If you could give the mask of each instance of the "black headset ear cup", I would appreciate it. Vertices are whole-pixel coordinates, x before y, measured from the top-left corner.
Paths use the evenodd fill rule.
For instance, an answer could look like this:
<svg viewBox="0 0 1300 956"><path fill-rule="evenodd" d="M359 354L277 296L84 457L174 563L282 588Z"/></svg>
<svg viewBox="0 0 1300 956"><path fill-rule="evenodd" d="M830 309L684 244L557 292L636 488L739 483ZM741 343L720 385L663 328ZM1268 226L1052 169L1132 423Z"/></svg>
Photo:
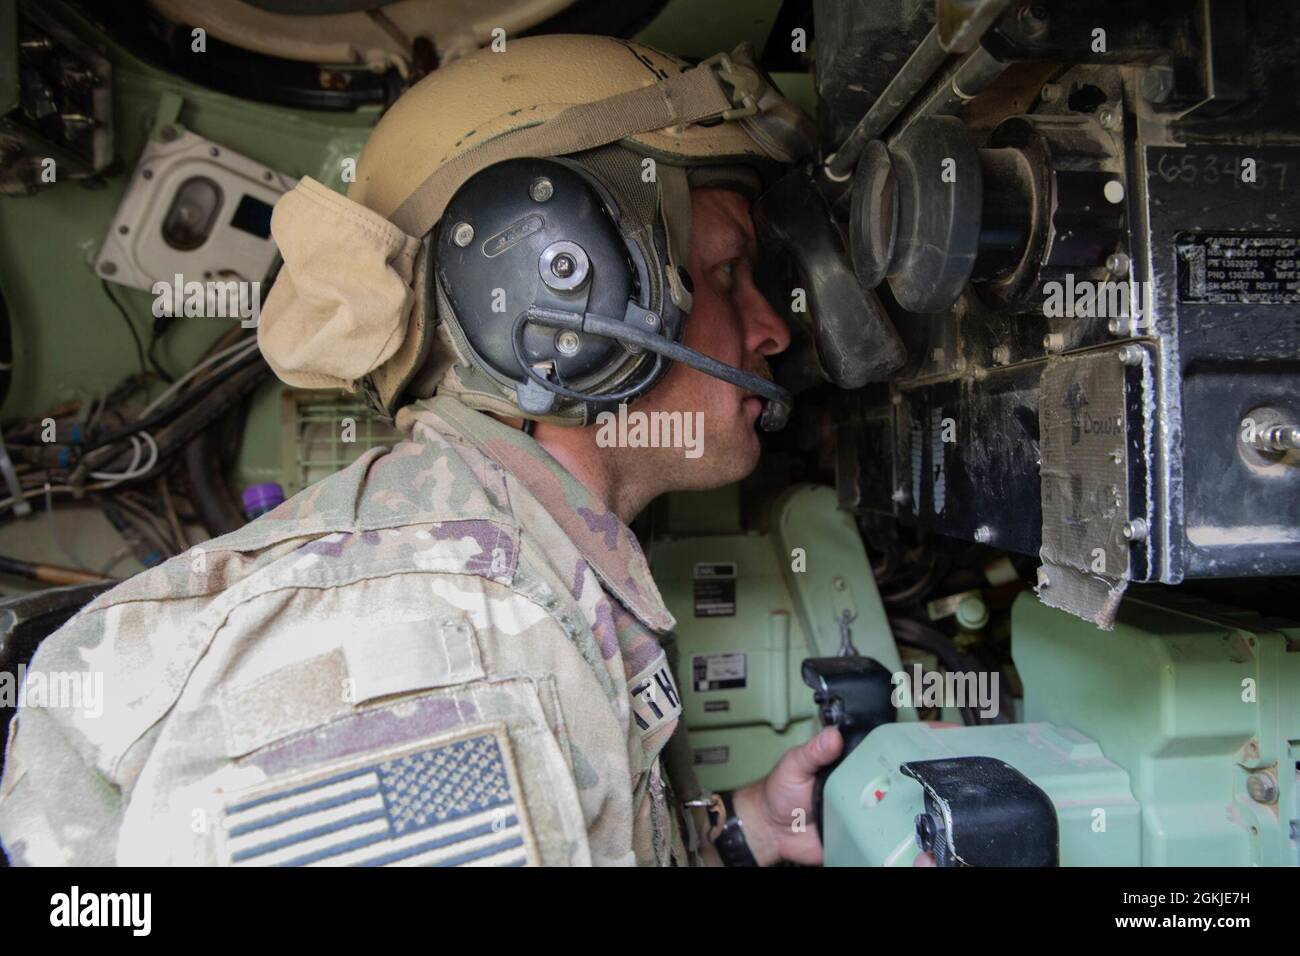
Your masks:
<svg viewBox="0 0 1300 956"><path fill-rule="evenodd" d="M779 427L789 413L789 391L679 343L687 316L668 292L680 277L679 299L694 286L686 269L670 273L667 234L662 222L640 220L624 207L598 177L570 159L513 159L484 169L467 181L453 197L433 236L438 285L449 306L443 319L471 362L504 389L512 391L515 403L526 416L552 415L579 406L587 423L616 404L634 401L657 384L674 360L770 400L762 418L764 428Z"/></svg>

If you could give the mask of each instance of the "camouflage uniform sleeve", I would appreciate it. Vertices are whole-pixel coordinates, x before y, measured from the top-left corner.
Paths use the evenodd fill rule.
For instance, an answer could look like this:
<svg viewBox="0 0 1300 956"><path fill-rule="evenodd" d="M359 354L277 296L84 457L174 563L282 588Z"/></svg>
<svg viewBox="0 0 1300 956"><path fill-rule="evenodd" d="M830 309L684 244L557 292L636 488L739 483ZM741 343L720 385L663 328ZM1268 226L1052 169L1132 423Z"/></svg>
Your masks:
<svg viewBox="0 0 1300 956"><path fill-rule="evenodd" d="M17 863L150 865L312 863L575 865L630 862L627 719L589 632L561 625L544 594L526 594L510 562L476 562L477 542L451 536L426 558L415 557L402 543L428 531L390 528L369 545L363 535L323 538L223 591L192 598L125 600L87 609L42 643L32 669L102 675L97 711L59 708L28 701L17 716L0 791L0 840Z"/></svg>
<svg viewBox="0 0 1300 956"><path fill-rule="evenodd" d="M84 758L52 710L28 706L11 723L4 776L0 783L0 842L13 865L113 865L114 838L120 821L121 800L117 788Z"/></svg>
<svg viewBox="0 0 1300 956"><path fill-rule="evenodd" d="M220 728L219 751L210 755L212 771L196 780L160 767L158 791L133 798L154 809L152 819L126 814L123 843L143 845L146 827L168 819L178 842L173 856L222 864L583 865L591 861L571 723L574 685L590 692L591 672L547 610L500 584L473 575L409 572L367 578L324 591L300 590L265 595L239 608L239 630L264 634L256 649L234 660L204 659L170 719L182 726ZM209 833L190 833L196 813L214 822ZM153 850L119 857L143 862L158 858ZM199 740L186 739L184 746L192 762Z"/></svg>
<svg viewBox="0 0 1300 956"><path fill-rule="evenodd" d="M147 718L149 697L167 691L167 678L144 635L176 625L178 617L193 609L192 602L179 602L152 613L142 604L105 610L85 609L43 642L24 674L19 710L10 725L4 774L0 782L0 842L15 865L111 865L122 817L124 785L128 787L136 765L147 753L155 732Z"/></svg>

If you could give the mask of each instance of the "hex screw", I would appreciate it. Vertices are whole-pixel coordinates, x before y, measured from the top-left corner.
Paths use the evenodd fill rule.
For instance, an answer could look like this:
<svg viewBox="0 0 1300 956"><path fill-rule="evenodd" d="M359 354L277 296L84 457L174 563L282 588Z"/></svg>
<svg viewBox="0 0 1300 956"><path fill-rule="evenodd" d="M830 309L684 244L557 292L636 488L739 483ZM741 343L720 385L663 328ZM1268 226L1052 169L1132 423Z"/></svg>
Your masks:
<svg viewBox="0 0 1300 956"><path fill-rule="evenodd" d="M567 254L562 254L555 256L551 264L551 270L554 275L561 278L566 278L573 274L576 264L572 256Z"/></svg>
<svg viewBox="0 0 1300 956"><path fill-rule="evenodd" d="M1141 347L1136 345L1125 345L1118 350L1118 357L1121 363L1127 366L1141 365L1143 357L1143 351Z"/></svg>
<svg viewBox="0 0 1300 956"><path fill-rule="evenodd" d="M453 240L456 245L462 247L466 247L473 241L474 235L474 229L468 222L460 222L454 227L453 234Z"/></svg>

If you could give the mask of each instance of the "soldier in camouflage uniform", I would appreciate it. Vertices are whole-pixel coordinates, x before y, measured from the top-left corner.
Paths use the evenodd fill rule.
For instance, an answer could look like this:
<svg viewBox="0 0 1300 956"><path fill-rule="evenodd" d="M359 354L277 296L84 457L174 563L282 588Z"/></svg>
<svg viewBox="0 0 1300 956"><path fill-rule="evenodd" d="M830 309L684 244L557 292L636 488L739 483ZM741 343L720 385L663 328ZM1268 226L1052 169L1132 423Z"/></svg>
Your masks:
<svg viewBox="0 0 1300 956"><path fill-rule="evenodd" d="M286 263L264 312L259 338L269 363L291 385L363 387L408 437L392 449L377 449L243 528L128 580L92 602L40 646L31 670L104 674L103 715L49 706L24 706L12 725L0 793L0 841L16 864L691 865L720 859L713 843L728 813L756 863L820 861L816 829L803 823L816 770L837 757L842 743L834 729L789 752L768 777L737 792L725 811L709 819L685 758L681 710L668 653L673 625L628 522L658 493L736 481L757 464L759 395L676 362L638 398L637 408L705 412L704 455L691 461L678 449L600 448L589 410L564 406L532 414L478 362L440 287L434 303L416 229L401 214L402 199L434 169L481 145L475 132L509 140L493 117L535 114L526 127L547 126L568 107L635 90L655 90L680 122L612 132L663 161L760 159L780 152L729 121L695 128L689 116L717 117L662 80L687 75L681 64L642 46L592 38L550 37L515 42L506 54L480 54L441 69L401 99L374 132L349 201L306 179L277 206L273 227ZM693 240L676 224L673 255L689 275L669 274L658 293L688 302L683 344L759 377L790 334L753 285L754 236L746 198L717 177L689 184ZM486 96L473 117L411 129L412 116L460 97Z"/></svg>

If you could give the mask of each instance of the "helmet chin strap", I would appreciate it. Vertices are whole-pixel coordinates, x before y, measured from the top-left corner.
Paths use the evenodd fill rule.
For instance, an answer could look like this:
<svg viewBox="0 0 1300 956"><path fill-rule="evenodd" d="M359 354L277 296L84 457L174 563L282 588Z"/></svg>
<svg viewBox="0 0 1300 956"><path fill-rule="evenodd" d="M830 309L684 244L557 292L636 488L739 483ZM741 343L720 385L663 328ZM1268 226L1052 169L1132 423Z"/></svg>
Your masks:
<svg viewBox="0 0 1300 956"><path fill-rule="evenodd" d="M581 314L532 306L516 320L513 337L515 351L521 367L532 381L551 391L566 394L568 390L538 375L525 359L522 349L522 332L528 322L552 328L565 329L601 336L644 349L666 359L679 362L767 399L759 423L765 431L781 430L788 421L793 399L791 393L768 379L746 372L668 339L652 330L662 328L657 316L629 301L627 318L620 320L592 313ZM613 397L579 393L567 395L593 401L610 401Z"/></svg>

